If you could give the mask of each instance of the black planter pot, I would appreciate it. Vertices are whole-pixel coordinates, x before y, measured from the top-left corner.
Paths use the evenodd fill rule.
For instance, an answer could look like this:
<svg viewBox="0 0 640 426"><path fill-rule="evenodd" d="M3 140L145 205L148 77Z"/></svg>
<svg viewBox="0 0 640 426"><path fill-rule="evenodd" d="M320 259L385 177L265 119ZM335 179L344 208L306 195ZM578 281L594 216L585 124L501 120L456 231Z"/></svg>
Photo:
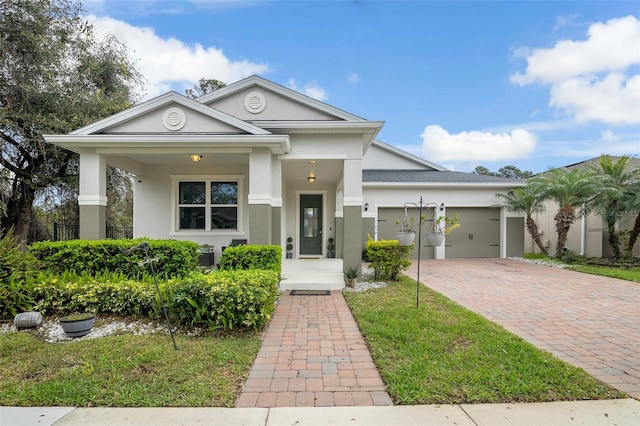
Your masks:
<svg viewBox="0 0 640 426"><path fill-rule="evenodd" d="M90 315L84 316L80 318L75 318L72 316L63 317L59 319L61 325L67 337L74 338L81 337L89 334L94 324L95 320L95 315Z"/></svg>

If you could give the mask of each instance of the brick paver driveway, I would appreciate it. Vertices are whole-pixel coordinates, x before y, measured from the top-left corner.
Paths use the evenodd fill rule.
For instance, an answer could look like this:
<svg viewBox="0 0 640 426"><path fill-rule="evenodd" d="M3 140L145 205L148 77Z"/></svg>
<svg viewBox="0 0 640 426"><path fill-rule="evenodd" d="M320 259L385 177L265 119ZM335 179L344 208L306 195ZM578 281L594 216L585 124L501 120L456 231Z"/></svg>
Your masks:
<svg viewBox="0 0 640 426"><path fill-rule="evenodd" d="M598 379L636 398L640 398L640 284L621 280L586 274L508 259L446 259L446 260L421 260L420 275L421 282L469 309L499 324L533 344L586 371ZM415 279L417 268L415 260L407 275Z"/></svg>

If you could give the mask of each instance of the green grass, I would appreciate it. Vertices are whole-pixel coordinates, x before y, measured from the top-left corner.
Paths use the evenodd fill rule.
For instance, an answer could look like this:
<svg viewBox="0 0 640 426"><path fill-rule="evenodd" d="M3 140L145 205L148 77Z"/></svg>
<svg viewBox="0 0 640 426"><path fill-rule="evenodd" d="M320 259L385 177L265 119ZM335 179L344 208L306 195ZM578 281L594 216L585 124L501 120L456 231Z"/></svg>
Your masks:
<svg viewBox="0 0 640 426"><path fill-rule="evenodd" d="M628 268L612 267L592 265L574 264L568 264L564 267L568 269L584 273L621 279L640 283L640 268L637 267L633 268Z"/></svg>
<svg viewBox="0 0 640 426"><path fill-rule="evenodd" d="M359 293L347 292L345 296L367 342L375 362L387 386L388 391L396 404L484 403L507 402L525 402L620 398L625 395L594 379L582 370L564 363L547 352L540 350L497 325L466 309L422 285L420 293L420 307L416 309L415 282L404 277L400 282L391 284L387 287Z"/></svg>
<svg viewBox="0 0 640 426"><path fill-rule="evenodd" d="M17 332L0 335L0 406L101 406L130 407L197 406L211 406L232 407L260 346L260 339L254 336L242 337L197 337L176 336L179 351L175 351L168 335L116 335L95 339L52 344L43 342L33 333Z"/></svg>
<svg viewBox="0 0 640 426"><path fill-rule="evenodd" d="M565 268L579 272L621 279L640 283L640 268L637 258L630 261L623 260L612 266L608 266L604 264L597 264L603 262L608 262L608 258L600 258L586 259L582 257L578 257L574 262L564 262L561 260L549 257L541 253L526 253L524 257L527 259L546 260L562 263Z"/></svg>

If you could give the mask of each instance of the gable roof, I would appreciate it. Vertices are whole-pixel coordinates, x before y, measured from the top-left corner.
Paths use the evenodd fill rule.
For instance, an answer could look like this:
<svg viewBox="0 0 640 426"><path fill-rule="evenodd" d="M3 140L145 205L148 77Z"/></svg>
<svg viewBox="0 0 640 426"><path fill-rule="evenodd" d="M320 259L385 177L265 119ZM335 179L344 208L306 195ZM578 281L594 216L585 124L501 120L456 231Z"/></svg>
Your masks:
<svg viewBox="0 0 640 426"><path fill-rule="evenodd" d="M362 175L363 184L386 184L390 185L397 184L412 184L423 185L436 184L440 185L445 184L450 184L455 185L466 184L488 186L505 186L509 187L524 186L524 182L516 180L492 176L469 173L444 170L363 170Z"/></svg>
<svg viewBox="0 0 640 426"><path fill-rule="evenodd" d="M368 121L361 117L357 116L286 87L265 79L257 75L253 75L207 94L197 98L197 101L203 104L210 104L244 90L253 87L259 87L271 91L300 103L306 106L347 121Z"/></svg>
<svg viewBox="0 0 640 426"><path fill-rule="evenodd" d="M213 119L218 120L242 131L242 132L254 135L269 135L271 132L204 105L201 103L172 91L116 114L69 133L69 135L87 135L99 133L123 123L130 121L147 113L172 104L178 104L184 107L198 112Z"/></svg>
<svg viewBox="0 0 640 426"><path fill-rule="evenodd" d="M388 144L376 139L372 144L394 155L398 156L427 167L439 171L447 171L448 169L419 157L401 149Z"/></svg>

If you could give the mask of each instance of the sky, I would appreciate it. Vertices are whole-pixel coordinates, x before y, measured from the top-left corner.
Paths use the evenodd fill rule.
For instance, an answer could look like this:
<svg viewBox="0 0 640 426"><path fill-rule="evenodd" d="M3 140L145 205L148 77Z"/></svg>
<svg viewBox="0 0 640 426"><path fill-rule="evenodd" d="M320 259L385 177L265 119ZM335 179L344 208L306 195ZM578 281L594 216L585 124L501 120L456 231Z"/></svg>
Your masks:
<svg viewBox="0 0 640 426"><path fill-rule="evenodd" d="M112 34L127 45L145 80L143 99L149 99L171 90L182 93L203 78L214 78L229 84L252 75L258 75L366 119L386 122L377 139L452 170L470 172L480 165L494 171L509 164L534 173L583 161L602 154L640 156L640 1L394 1L350 0L321 1L173 0L83 0L86 15L100 35Z"/></svg>

